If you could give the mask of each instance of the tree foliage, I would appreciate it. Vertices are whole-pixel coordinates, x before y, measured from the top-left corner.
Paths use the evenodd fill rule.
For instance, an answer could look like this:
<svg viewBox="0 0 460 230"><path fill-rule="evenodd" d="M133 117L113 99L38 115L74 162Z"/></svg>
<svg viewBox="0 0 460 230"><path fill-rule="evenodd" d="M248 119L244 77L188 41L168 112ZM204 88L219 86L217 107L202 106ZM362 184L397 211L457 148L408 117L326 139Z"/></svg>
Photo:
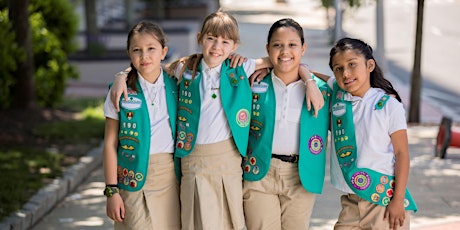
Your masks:
<svg viewBox="0 0 460 230"><path fill-rule="evenodd" d="M67 55L77 50L76 36L78 31L78 17L74 11L71 3L67 0L30 0L29 10L30 14L29 20L31 28L33 53L35 68L35 89L39 105L43 107L53 107L62 100L67 79L72 78L79 78L75 66L68 63ZM3 40L0 46L0 86L1 92L0 96L0 108L4 109L9 107L13 94L11 90L18 77L13 75L18 63L22 62L24 57L23 50L15 43L14 36L8 17L7 0L0 0L0 34Z"/></svg>

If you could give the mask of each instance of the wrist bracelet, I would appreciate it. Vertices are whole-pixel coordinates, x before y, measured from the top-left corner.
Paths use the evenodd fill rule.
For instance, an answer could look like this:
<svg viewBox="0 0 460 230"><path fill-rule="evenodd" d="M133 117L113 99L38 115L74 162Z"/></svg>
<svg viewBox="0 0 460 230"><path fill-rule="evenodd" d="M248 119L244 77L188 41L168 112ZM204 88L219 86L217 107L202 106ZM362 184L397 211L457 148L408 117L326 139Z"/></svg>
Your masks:
<svg viewBox="0 0 460 230"><path fill-rule="evenodd" d="M118 189L118 185L116 184L106 184L106 187L117 187Z"/></svg>

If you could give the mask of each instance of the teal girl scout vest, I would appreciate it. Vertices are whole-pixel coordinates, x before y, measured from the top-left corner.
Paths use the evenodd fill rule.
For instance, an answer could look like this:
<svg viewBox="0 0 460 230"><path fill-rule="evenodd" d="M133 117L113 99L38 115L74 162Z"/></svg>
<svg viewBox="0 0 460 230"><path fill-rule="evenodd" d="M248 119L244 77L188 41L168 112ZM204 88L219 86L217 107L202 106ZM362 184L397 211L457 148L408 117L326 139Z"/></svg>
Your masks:
<svg viewBox="0 0 460 230"><path fill-rule="evenodd" d="M253 106L248 148L247 155L243 160L243 179L250 181L256 181L260 180L267 174L270 167L275 119L276 113L276 99L271 75L269 74L258 84L254 84L252 89L253 95ZM330 89L325 82L314 76L316 83L323 95L325 102L325 106L318 113L317 119L313 115L313 110L308 111L305 103L303 103L300 120L299 155L298 167L300 179L303 186L307 191L318 194L322 192L325 172L325 156L328 132L329 110L329 103Z"/></svg>
<svg viewBox="0 0 460 230"><path fill-rule="evenodd" d="M251 92L245 71L241 66L234 68L230 68L230 60L225 60L222 65L220 79L220 96L223 108L236 145L241 155L245 157L247 146L250 120L251 98ZM193 151L198 133L198 129L201 107L200 91L199 87L202 74L200 65L198 69L197 74L193 80L191 71L187 70L183 75L183 79L180 84L179 90L178 111L177 132L175 156L181 158L186 156Z"/></svg>
<svg viewBox="0 0 460 230"><path fill-rule="evenodd" d="M395 183L395 177L390 175L383 174L367 168L358 168L356 164L358 151L356 144L355 128L353 120L352 105L351 101L347 101L343 99L347 92L338 87L336 81L333 86L332 103L332 131L335 134L333 139L336 151L336 155L344 177L349 187L360 197L374 204L386 207L389 203L393 195L393 191ZM407 188L406 189L404 204L406 210L412 210L417 211L417 207ZM390 96L385 95L376 103L374 112L379 112L385 105Z"/></svg>
<svg viewBox="0 0 460 230"><path fill-rule="evenodd" d="M127 101L120 99L120 110L119 114L120 124L118 137L119 141L117 161L117 176L119 188L129 191L137 191L141 189L146 181L148 164L149 164L151 130L148 110L144 94L138 79L136 86L139 91L139 93L129 88ZM173 138L175 135L175 123L177 103L177 87L176 80L170 77L163 71L164 78L167 106L172 133ZM177 160L175 162L177 166Z"/></svg>

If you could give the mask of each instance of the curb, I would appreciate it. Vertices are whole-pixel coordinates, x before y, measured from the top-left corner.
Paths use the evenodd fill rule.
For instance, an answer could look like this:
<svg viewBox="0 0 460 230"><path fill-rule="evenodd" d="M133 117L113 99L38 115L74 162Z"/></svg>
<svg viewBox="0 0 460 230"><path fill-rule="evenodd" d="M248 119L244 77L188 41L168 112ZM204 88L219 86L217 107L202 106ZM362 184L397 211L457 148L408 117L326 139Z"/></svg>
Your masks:
<svg viewBox="0 0 460 230"><path fill-rule="evenodd" d="M4 221L0 223L0 230L6 230L29 229L50 211L72 191L94 170L102 164L102 157L103 141L99 146L90 150L87 154L79 159L79 162L73 165L64 171L62 178L58 178L34 194L29 200L21 209L11 214Z"/></svg>

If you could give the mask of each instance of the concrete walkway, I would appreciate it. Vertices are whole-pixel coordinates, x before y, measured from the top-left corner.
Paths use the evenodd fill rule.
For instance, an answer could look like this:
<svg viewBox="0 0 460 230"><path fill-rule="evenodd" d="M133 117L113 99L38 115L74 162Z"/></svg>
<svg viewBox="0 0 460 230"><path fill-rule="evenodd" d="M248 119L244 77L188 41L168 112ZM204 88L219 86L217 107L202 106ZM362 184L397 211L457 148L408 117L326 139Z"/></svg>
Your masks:
<svg viewBox="0 0 460 230"><path fill-rule="evenodd" d="M420 210L412 216L411 223L412 229L421 230L439 230L460 229L460 170L460 149L449 148L446 159L442 160L435 158L433 151L438 128L438 124L442 116L430 104L422 103L422 124L412 125L408 129L411 158L411 171L408 186ZM328 42L324 11L318 8L316 1L299 2L295 5L278 5L260 0L234 0L232 1L222 1L223 7L233 13L239 22L242 43L237 51L243 55L250 57L266 56L265 49L265 41L270 25L279 18L290 17L296 20L304 26L306 39L309 46L304 60L310 67L325 73L331 74L327 65L330 46ZM52 194L63 194L59 201L48 214L39 216L38 212L29 211L30 220L20 222L15 229L28 229L33 218L40 218L39 222L29 229L42 230L65 229L113 229L113 223L105 216L105 203L106 199L102 194L104 183L100 157L102 153L100 146L85 158L74 172L66 174L79 184L63 192L58 189L53 190ZM104 97L107 92L107 86L113 78L113 74L129 65L127 60L113 61L86 62L82 61L75 62L79 69L81 74L80 80L71 82L66 92L67 96L75 96ZM310 229L315 230L332 229L340 210L339 198L341 194L330 185L329 172L327 168L326 180L323 194L318 196L313 213ZM408 87L394 82L404 101L408 101ZM392 73L386 76L392 80L398 73ZM0 229L9 229L4 225L0 225ZM226 3L235 2L232 7ZM66 188L70 186L60 186Z"/></svg>

